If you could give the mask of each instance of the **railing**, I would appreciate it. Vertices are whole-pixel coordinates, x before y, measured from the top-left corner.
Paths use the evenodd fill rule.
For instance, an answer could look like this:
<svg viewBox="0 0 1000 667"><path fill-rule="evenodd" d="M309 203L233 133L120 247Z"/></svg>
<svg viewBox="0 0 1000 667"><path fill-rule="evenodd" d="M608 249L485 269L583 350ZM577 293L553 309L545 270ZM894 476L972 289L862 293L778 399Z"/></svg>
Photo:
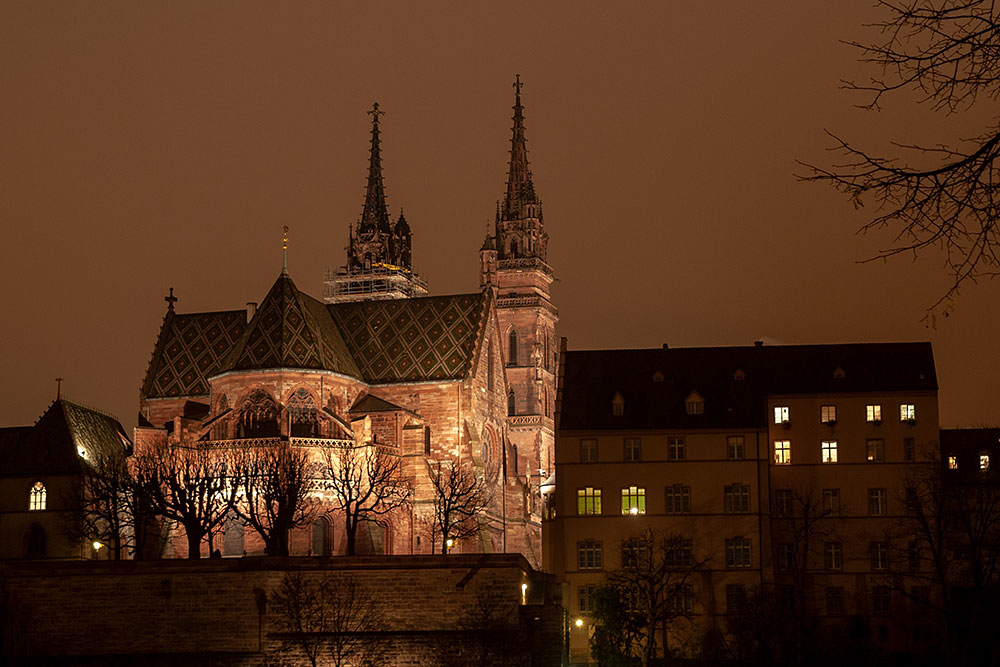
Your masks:
<svg viewBox="0 0 1000 667"><path fill-rule="evenodd" d="M515 258L503 259L498 261L498 268L503 269L514 268L512 269L525 268L537 268L541 269L547 273L552 273L552 268L540 259L535 257L524 257L522 258Z"/></svg>
<svg viewBox="0 0 1000 667"><path fill-rule="evenodd" d="M340 439L291 437L287 439L275 437L267 438L248 438L204 441L200 444L208 447L225 448L250 448L274 446L286 441L290 446L299 447L352 447L356 444L354 440Z"/></svg>
<svg viewBox="0 0 1000 667"><path fill-rule="evenodd" d="M527 426L542 425L551 423L551 418L540 415L519 415L517 416L508 416L508 424L511 426Z"/></svg>

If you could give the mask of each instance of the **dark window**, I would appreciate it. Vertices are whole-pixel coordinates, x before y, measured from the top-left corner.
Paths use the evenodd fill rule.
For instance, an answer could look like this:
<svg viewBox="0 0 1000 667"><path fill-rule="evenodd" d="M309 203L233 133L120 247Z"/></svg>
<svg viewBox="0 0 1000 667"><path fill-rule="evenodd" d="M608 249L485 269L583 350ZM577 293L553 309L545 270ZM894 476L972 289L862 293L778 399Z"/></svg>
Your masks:
<svg viewBox="0 0 1000 667"><path fill-rule="evenodd" d="M507 366L518 366L518 337L515 329L511 329L509 333L508 348L508 353Z"/></svg>
<svg viewBox="0 0 1000 667"><path fill-rule="evenodd" d="M725 513L748 513L750 510L750 495L749 486L740 484L732 484L724 487Z"/></svg>
<svg viewBox="0 0 1000 667"><path fill-rule="evenodd" d="M888 614L890 610L890 589L886 586L875 586L872 590L872 610L875 614L882 615Z"/></svg>
<svg viewBox="0 0 1000 667"><path fill-rule="evenodd" d="M844 589L841 587L827 587L825 592L826 594L826 610L828 615L838 616L844 614Z"/></svg>
<svg viewBox="0 0 1000 667"><path fill-rule="evenodd" d="M685 439L682 437L668 437L668 460L682 460L686 459L686 452Z"/></svg>
<svg viewBox="0 0 1000 667"><path fill-rule="evenodd" d="M677 539L668 544L665 556L665 564L671 568L684 568L691 567L693 562L692 549L692 541L689 539Z"/></svg>
<svg viewBox="0 0 1000 667"><path fill-rule="evenodd" d="M885 488L868 489L868 501L869 515L876 516L886 515L887 511L886 505L887 497L887 492Z"/></svg>
<svg viewBox="0 0 1000 667"><path fill-rule="evenodd" d="M602 569L603 565L603 551L601 542L594 540L585 540L577 543L578 557L578 569Z"/></svg>
<svg viewBox="0 0 1000 667"><path fill-rule="evenodd" d="M508 395L507 400L507 407L508 415L512 416L516 414L516 396L512 388Z"/></svg>
<svg viewBox="0 0 1000 667"><path fill-rule="evenodd" d="M46 533L38 523L30 525L25 540L25 554L27 558L43 558L46 554L47 546Z"/></svg>
<svg viewBox="0 0 1000 667"><path fill-rule="evenodd" d="M641 442L639 438L624 438L624 449L623 456L625 461L641 461Z"/></svg>
<svg viewBox="0 0 1000 667"><path fill-rule="evenodd" d="M867 442L867 460L870 462L882 462L885 460L884 449L884 441L880 439L869 439Z"/></svg>
<svg viewBox="0 0 1000 667"><path fill-rule="evenodd" d="M726 554L726 567L731 568L747 568L751 567L751 542L749 538L739 537L725 540Z"/></svg>
<svg viewBox="0 0 1000 667"><path fill-rule="evenodd" d="M580 444L580 458L581 462L597 462L597 439L581 439Z"/></svg>
<svg viewBox="0 0 1000 667"><path fill-rule="evenodd" d="M243 555L245 544L244 539L245 531L245 527L243 523L236 515L231 513L227 518L224 525L223 546L222 553L226 556L239 556Z"/></svg>
<svg viewBox="0 0 1000 667"><path fill-rule="evenodd" d="M693 612L694 602L694 597L693 586L688 583L683 583L678 585L670 596L667 602L669 610L675 614L689 614Z"/></svg>
<svg viewBox="0 0 1000 667"><path fill-rule="evenodd" d="M237 432L237 438L265 438L276 437L280 434L277 418L277 408L272 398L265 391L255 389L243 404L240 410Z"/></svg>
<svg viewBox="0 0 1000 667"><path fill-rule="evenodd" d="M792 491L787 489L776 490L775 505L775 512L778 517L786 518L792 516Z"/></svg>
<svg viewBox="0 0 1000 667"><path fill-rule="evenodd" d="M593 598L596 586L592 584L578 586L578 592L579 612L584 613L594 611L594 603Z"/></svg>
<svg viewBox="0 0 1000 667"><path fill-rule="evenodd" d="M793 569L794 563L794 556L793 545L790 543L779 543L777 546L777 569L782 570L789 570Z"/></svg>
<svg viewBox="0 0 1000 667"><path fill-rule="evenodd" d="M318 556L327 556L331 554L332 548L332 538L329 521L326 517L319 517L312 523L312 554Z"/></svg>
<svg viewBox="0 0 1000 667"><path fill-rule="evenodd" d="M311 438L319 435L317 410L311 394L303 387L294 392L288 402L287 411L290 427L290 436L295 437Z"/></svg>
<svg viewBox="0 0 1000 667"><path fill-rule="evenodd" d="M841 570L843 561L842 554L842 546L840 542L827 542L824 546L824 565L827 570Z"/></svg>
<svg viewBox="0 0 1000 667"><path fill-rule="evenodd" d="M904 461L909 462L914 461L915 451L915 443L914 438L904 438L903 442L904 456Z"/></svg>
<svg viewBox="0 0 1000 667"><path fill-rule="evenodd" d="M666 501L665 512L669 514L690 513L691 491L690 486L678 485L666 486L665 493L665 497Z"/></svg>
<svg viewBox="0 0 1000 667"><path fill-rule="evenodd" d="M729 459L743 459L745 455L744 436L727 436L727 455Z"/></svg>
<svg viewBox="0 0 1000 667"><path fill-rule="evenodd" d="M870 542L870 551L871 569L876 570L885 570L888 566L888 546L886 542L880 541Z"/></svg>
<svg viewBox="0 0 1000 667"><path fill-rule="evenodd" d="M726 609L727 613L736 613L744 606L746 598L746 586L741 584L728 584L726 587Z"/></svg>

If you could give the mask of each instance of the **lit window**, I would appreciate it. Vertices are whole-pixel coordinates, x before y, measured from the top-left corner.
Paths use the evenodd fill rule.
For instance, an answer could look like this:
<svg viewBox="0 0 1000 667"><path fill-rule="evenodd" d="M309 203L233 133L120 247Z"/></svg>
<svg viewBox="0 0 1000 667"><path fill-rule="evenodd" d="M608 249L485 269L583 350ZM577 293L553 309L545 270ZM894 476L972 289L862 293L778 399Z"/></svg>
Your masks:
<svg viewBox="0 0 1000 667"><path fill-rule="evenodd" d="M733 613L738 612L744 606L746 598L746 589L745 585L739 584L728 584L726 587L726 593L727 613Z"/></svg>
<svg viewBox="0 0 1000 667"><path fill-rule="evenodd" d="M602 543L595 540L585 540L577 543L578 555L578 569L601 569L603 566L603 556Z"/></svg>
<svg viewBox="0 0 1000 667"><path fill-rule="evenodd" d="M913 438L904 438L903 443L904 457L904 461L909 462L914 461L915 455L915 442Z"/></svg>
<svg viewBox="0 0 1000 667"><path fill-rule="evenodd" d="M912 421L916 419L915 414L915 404L900 404L900 421Z"/></svg>
<svg viewBox="0 0 1000 667"><path fill-rule="evenodd" d="M790 543L779 543L777 553L777 569L782 570L789 570L793 569L794 563L794 556L793 545Z"/></svg>
<svg viewBox="0 0 1000 667"><path fill-rule="evenodd" d="M780 489L776 491L776 513L778 517L788 517L792 516L792 491L787 489Z"/></svg>
<svg viewBox="0 0 1000 667"><path fill-rule="evenodd" d="M840 502L839 489L833 488L835 489L822 489L822 495L823 511L826 513L838 513L840 510Z"/></svg>
<svg viewBox="0 0 1000 667"><path fill-rule="evenodd" d="M875 614L882 615L888 614L890 610L890 589L886 586L876 586L872 588L872 610Z"/></svg>
<svg viewBox="0 0 1000 667"><path fill-rule="evenodd" d="M601 514L601 489L597 489L590 487L578 489L578 514L583 515L597 515Z"/></svg>
<svg viewBox="0 0 1000 667"><path fill-rule="evenodd" d="M789 417L790 417L789 406L776 406L774 409L774 424L781 424L786 423L790 421Z"/></svg>
<svg viewBox="0 0 1000 667"><path fill-rule="evenodd" d="M884 462L884 441L880 439L869 439L867 442L867 460L870 462Z"/></svg>
<svg viewBox="0 0 1000 667"><path fill-rule="evenodd" d="M621 489L621 500L622 514L630 514L632 515L645 514L645 489L638 487L633 486Z"/></svg>
<svg viewBox="0 0 1000 667"><path fill-rule="evenodd" d="M727 436L727 455L729 459L743 459L745 455L745 445L743 436Z"/></svg>
<svg viewBox="0 0 1000 667"><path fill-rule="evenodd" d="M842 567L842 544L839 542L826 542L824 550L824 565L827 570L840 570Z"/></svg>
<svg viewBox="0 0 1000 667"><path fill-rule="evenodd" d="M790 445L790 441L786 440L774 441L774 460L775 464L782 465L791 464Z"/></svg>
<svg viewBox="0 0 1000 667"><path fill-rule="evenodd" d="M826 603L826 610L828 615L838 616L844 614L844 591L843 587L827 587L825 591Z"/></svg>
<svg viewBox="0 0 1000 667"><path fill-rule="evenodd" d="M985 452L981 452L979 455L979 468L981 471L985 471L989 470L990 463L990 459L989 454Z"/></svg>
<svg viewBox="0 0 1000 667"><path fill-rule="evenodd" d="M958 460L957 456L949 455L948 458L948 467L950 470L954 470L958 469Z"/></svg>
<svg viewBox="0 0 1000 667"><path fill-rule="evenodd" d="M869 508L869 515L874 516L886 515L887 490L883 488L872 488L868 490Z"/></svg>
<svg viewBox="0 0 1000 667"><path fill-rule="evenodd" d="M685 438L681 437L670 437L668 440L668 460L684 460L686 456Z"/></svg>
<svg viewBox="0 0 1000 667"><path fill-rule="evenodd" d="M612 400L613 416L622 416L624 413L624 399L620 392L616 392Z"/></svg>
<svg viewBox="0 0 1000 667"><path fill-rule="evenodd" d="M872 423L877 423L881 422L881 405L877 404L870 404L866 406L866 421Z"/></svg>
<svg viewBox="0 0 1000 667"><path fill-rule="evenodd" d="M665 512L669 514L690 513L690 505L691 491L690 486L676 485L671 486L667 486L665 490L665 497L666 503Z"/></svg>
<svg viewBox="0 0 1000 667"><path fill-rule="evenodd" d="M597 462L597 439L581 439L580 444L580 458L581 462Z"/></svg>
<svg viewBox="0 0 1000 667"><path fill-rule="evenodd" d="M747 568L751 567L751 542L749 538L738 537L725 540L726 554L726 566L729 568Z"/></svg>
<svg viewBox="0 0 1000 667"><path fill-rule="evenodd" d="M685 400L685 410L687 415L699 415L703 414L705 409L703 397L694 390Z"/></svg>
<svg viewBox="0 0 1000 667"><path fill-rule="evenodd" d="M680 567L689 567L693 564L692 549L692 541L689 539L680 539L671 542L667 547L665 555L665 563L667 567L677 568Z"/></svg>
<svg viewBox="0 0 1000 667"><path fill-rule="evenodd" d="M578 587L578 602L579 612L584 613L590 612L594 610L594 602L593 597L597 585L589 584L587 585L582 585Z"/></svg>
<svg viewBox="0 0 1000 667"><path fill-rule="evenodd" d="M888 547L886 542L880 541L870 542L870 557L872 570L885 570L888 566Z"/></svg>
<svg viewBox="0 0 1000 667"><path fill-rule="evenodd" d="M45 487L41 481L38 481L31 487L29 501L29 511L40 510L45 510L47 503L47 492Z"/></svg>
<svg viewBox="0 0 1000 667"><path fill-rule="evenodd" d="M641 442L639 438L624 438L624 452L623 456L625 461L641 461Z"/></svg>
<svg viewBox="0 0 1000 667"><path fill-rule="evenodd" d="M837 463L838 459L837 456L837 441L822 441L822 463Z"/></svg>
<svg viewBox="0 0 1000 667"><path fill-rule="evenodd" d="M750 510L750 497L749 486L740 484L732 484L724 487L725 513L748 513Z"/></svg>
<svg viewBox="0 0 1000 667"><path fill-rule="evenodd" d="M837 419L836 414L836 405L823 405L821 408L821 422L825 424L830 424L835 423Z"/></svg>

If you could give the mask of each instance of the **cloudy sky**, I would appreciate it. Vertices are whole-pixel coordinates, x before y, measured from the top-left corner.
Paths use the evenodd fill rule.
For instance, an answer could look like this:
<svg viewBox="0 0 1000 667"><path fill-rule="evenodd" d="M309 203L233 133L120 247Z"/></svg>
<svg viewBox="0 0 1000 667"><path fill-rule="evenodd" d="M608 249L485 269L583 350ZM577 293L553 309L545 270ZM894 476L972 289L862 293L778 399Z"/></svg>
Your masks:
<svg viewBox="0 0 1000 667"><path fill-rule="evenodd" d="M964 288L954 313L930 329L920 320L948 285L940 255L859 264L891 241L891 235L856 235L871 210L857 209L826 186L796 182L796 160L829 162L827 129L879 150L892 141L938 143L975 134L983 115L941 116L900 97L875 114L854 108L862 99L838 88L841 79L871 75L843 40L870 38L862 24L876 17L868 1L789 0L782 2L571 2L521 3L5 2L0 5L0 219L4 247L0 296L0 367L3 377L0 425L30 424L54 397L56 376L65 377L65 394L134 423L138 394L172 285L181 312L238 308L262 299L280 269L281 227L290 226L289 270L300 288L319 297L325 269L343 264L348 225L362 212L371 102L381 103L385 176L392 215L403 209L414 231L414 263L436 295L477 290L478 247L504 188L514 75L521 74L531 165L543 202L562 334L573 348L681 346L931 340L937 361L942 426L1000 422L999 281Z"/></svg>

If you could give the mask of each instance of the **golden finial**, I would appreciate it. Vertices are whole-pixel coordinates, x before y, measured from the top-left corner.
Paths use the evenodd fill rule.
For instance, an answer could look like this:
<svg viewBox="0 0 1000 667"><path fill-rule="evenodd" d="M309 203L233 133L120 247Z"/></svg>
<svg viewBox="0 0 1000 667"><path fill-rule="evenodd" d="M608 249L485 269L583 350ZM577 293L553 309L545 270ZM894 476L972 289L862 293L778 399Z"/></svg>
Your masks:
<svg viewBox="0 0 1000 667"><path fill-rule="evenodd" d="M288 236L288 232L289 228L286 224L283 228L282 250L287 251Z"/></svg>
<svg viewBox="0 0 1000 667"><path fill-rule="evenodd" d="M288 235L288 226L284 224L283 230L282 247L283 253L283 257L282 274L287 276L287 257Z"/></svg>

